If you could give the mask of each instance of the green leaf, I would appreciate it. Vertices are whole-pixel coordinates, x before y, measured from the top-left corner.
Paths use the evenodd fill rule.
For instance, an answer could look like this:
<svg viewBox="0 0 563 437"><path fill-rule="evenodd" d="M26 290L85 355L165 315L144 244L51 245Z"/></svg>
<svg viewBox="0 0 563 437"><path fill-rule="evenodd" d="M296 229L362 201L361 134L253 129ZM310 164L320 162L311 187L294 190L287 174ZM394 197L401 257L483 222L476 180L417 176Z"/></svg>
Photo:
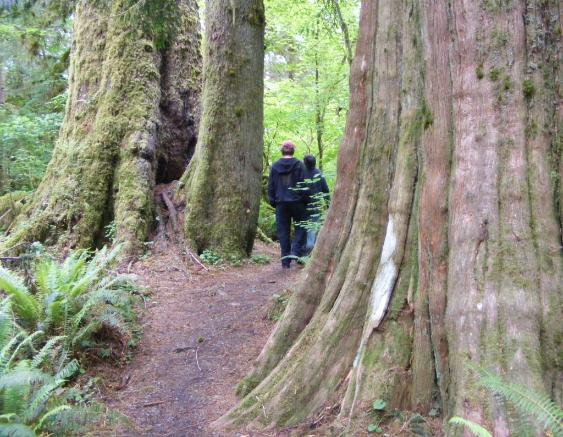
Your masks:
<svg viewBox="0 0 563 437"><path fill-rule="evenodd" d="M457 416L453 416L449 421L450 424L463 426L469 430L473 434L478 437L492 437L491 433L482 427L478 424L466 419Z"/></svg>
<svg viewBox="0 0 563 437"><path fill-rule="evenodd" d="M367 428L368 432L371 433L382 433L383 431L383 430L379 425L373 424L369 424Z"/></svg>
<svg viewBox="0 0 563 437"><path fill-rule="evenodd" d="M377 411L381 411L385 410L386 405L386 401L385 401L381 399L378 399L374 401L372 405L373 410Z"/></svg>

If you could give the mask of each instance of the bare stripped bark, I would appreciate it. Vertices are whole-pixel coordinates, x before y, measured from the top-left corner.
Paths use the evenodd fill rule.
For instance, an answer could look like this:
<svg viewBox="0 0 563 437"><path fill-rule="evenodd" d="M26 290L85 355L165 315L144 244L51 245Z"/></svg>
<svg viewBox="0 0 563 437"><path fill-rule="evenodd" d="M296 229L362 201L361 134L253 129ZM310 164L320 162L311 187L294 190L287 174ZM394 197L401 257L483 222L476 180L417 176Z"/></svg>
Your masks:
<svg viewBox="0 0 563 437"><path fill-rule="evenodd" d="M450 4L436 0L366 1L362 3L359 38L351 75L351 107L338 163L338 176L332 205L310 262L284 313L249 375L237 387L244 400L216 423L220 426L288 426L310 418L325 405L341 405L336 427L356 434L356 419L363 416L374 399L385 398L392 408L413 409L428 414L435 391L439 391L444 420L456 414L481 423L498 436L522 435L518 424L496 397L475 391L475 378L465 365L472 362L556 400L561 400L561 365L557 357L561 336L560 285L562 281L560 194L561 161L557 133L559 110L557 30L561 19L556 1L477 2L470 0L454 0ZM448 428L447 435L462 435L463 430Z"/></svg>
<svg viewBox="0 0 563 437"><path fill-rule="evenodd" d="M93 247L104 239L104 227L114 220L117 241L126 243L128 252L133 253L139 250L153 223L153 188L157 181L167 182L180 177L195 146L199 99L200 45L198 14L196 0L184 0L153 3L149 0L132 9L130 0L121 0L108 3L85 0L77 3L74 21L73 42L69 75L69 93L63 126L48 169L29 206L3 245L9 248L35 240L73 247ZM155 9L175 18L178 30L171 33L162 41L159 32L168 25Z"/></svg>

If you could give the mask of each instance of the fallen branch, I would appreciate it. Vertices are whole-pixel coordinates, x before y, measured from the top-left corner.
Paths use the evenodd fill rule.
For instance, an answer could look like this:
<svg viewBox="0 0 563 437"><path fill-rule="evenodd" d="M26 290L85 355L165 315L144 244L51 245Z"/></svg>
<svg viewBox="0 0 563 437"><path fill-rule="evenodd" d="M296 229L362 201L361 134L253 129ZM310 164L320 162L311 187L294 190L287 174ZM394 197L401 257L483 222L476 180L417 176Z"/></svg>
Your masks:
<svg viewBox="0 0 563 437"><path fill-rule="evenodd" d="M209 271L209 270L199 259L195 254L188 249L186 249L187 254L194 260L196 264L203 268L205 271Z"/></svg>
<svg viewBox="0 0 563 437"><path fill-rule="evenodd" d="M167 402L166 400L162 400L160 401L156 401L143 404L139 405L142 407L147 407L159 405Z"/></svg>
<svg viewBox="0 0 563 437"><path fill-rule="evenodd" d="M178 229L177 214L176 210L172 202L164 190L161 194L161 196L169 212L169 216L173 231L177 232Z"/></svg>

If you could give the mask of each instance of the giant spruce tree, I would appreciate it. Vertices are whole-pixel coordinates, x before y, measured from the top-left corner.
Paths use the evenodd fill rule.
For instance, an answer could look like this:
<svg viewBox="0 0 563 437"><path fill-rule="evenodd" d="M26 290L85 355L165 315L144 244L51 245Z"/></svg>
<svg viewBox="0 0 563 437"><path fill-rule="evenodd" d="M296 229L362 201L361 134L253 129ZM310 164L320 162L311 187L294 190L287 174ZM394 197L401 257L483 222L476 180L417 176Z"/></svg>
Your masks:
<svg viewBox="0 0 563 437"><path fill-rule="evenodd" d="M153 188L156 182L168 182L180 177L196 143L199 95L199 77L201 68L199 24L196 0L137 1L129 0L104 1L94 0L79 0L75 9L68 98L63 125L48 169L27 210L5 243L9 247L36 240L81 247L92 247L103 237L105 226L114 221L117 241L125 241L130 252L134 252L147 237L153 218Z"/></svg>
<svg viewBox="0 0 563 437"><path fill-rule="evenodd" d="M188 240L198 252L208 249L235 256L245 256L251 252L257 227L262 171L263 141L263 76L264 54L264 8L262 0L215 0L207 3L204 52L204 81L202 97L202 113L196 152L182 180L184 194L186 198L185 231Z"/></svg>
<svg viewBox="0 0 563 437"><path fill-rule="evenodd" d="M558 77L560 25L559 2L552 0L364 0L361 7L360 32L351 77L351 101L345 136L339 156L337 181L332 205L311 260L293 294L283 316L239 391L247 396L217 424L223 427L250 423L258 427L292 425L316 414L324 406L340 405L337 423L357 436L354 419L366 413L372 401L383 397L391 408L414 409L427 414L436 393L446 418L457 414L485 425L497 436L520 435L517 424L499 399L476 389L474 376L465 366L469 361L561 402L561 285L562 281L560 181L562 174ZM447 435L458 435L463 431L449 428Z"/></svg>

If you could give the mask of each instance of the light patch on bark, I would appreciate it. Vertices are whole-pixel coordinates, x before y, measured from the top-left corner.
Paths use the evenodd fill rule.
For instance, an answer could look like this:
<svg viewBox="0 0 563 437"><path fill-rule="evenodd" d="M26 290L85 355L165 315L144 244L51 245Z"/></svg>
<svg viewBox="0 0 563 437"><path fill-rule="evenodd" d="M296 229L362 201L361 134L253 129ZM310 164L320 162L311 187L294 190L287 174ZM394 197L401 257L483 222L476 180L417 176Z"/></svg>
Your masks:
<svg viewBox="0 0 563 437"><path fill-rule="evenodd" d="M397 240L394 228L393 216L389 216L388 224L380 261L376 277L371 290L371 302L370 331L377 327L381 321L384 315L388 305L395 281L397 277L398 270L393 258L397 245Z"/></svg>

